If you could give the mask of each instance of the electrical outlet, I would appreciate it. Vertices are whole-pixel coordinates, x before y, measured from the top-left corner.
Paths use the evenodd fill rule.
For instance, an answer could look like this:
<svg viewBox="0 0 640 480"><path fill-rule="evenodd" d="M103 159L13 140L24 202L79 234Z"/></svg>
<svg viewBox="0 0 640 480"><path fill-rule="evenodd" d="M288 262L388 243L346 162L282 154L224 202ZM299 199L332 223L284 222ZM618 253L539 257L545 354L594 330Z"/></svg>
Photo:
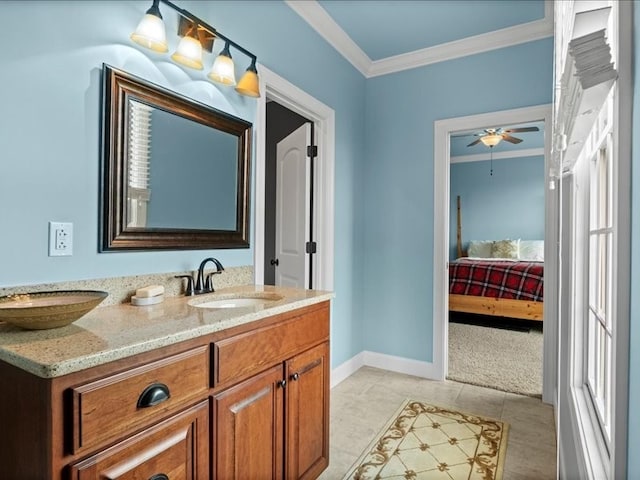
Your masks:
<svg viewBox="0 0 640 480"><path fill-rule="evenodd" d="M49 256L71 256L73 252L73 224L66 222L49 222Z"/></svg>

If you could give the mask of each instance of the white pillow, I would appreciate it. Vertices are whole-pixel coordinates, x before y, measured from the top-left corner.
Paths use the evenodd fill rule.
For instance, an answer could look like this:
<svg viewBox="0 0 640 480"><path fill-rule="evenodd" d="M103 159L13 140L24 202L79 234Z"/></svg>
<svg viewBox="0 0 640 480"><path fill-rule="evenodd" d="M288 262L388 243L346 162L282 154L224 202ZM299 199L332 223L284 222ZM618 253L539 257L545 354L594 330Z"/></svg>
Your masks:
<svg viewBox="0 0 640 480"><path fill-rule="evenodd" d="M544 261L544 240L520 240L520 253L519 257L521 260L538 261Z"/></svg>
<svg viewBox="0 0 640 480"><path fill-rule="evenodd" d="M507 239L493 242L492 247L491 253L493 258L518 259L519 257L519 246L520 240L511 240Z"/></svg>
<svg viewBox="0 0 640 480"><path fill-rule="evenodd" d="M491 258L492 246L494 242L492 241L479 241L471 240L469 244L467 255L470 257L479 258Z"/></svg>

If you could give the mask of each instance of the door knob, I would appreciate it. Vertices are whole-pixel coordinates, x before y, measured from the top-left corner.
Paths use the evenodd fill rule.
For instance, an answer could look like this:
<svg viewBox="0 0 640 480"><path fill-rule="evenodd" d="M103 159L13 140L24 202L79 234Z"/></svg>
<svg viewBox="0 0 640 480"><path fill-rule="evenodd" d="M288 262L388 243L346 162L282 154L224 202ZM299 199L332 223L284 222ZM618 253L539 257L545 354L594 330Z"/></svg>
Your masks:
<svg viewBox="0 0 640 480"><path fill-rule="evenodd" d="M271 259L270 262L271 265L274 266L278 266L279 264L279 259Z"/></svg>

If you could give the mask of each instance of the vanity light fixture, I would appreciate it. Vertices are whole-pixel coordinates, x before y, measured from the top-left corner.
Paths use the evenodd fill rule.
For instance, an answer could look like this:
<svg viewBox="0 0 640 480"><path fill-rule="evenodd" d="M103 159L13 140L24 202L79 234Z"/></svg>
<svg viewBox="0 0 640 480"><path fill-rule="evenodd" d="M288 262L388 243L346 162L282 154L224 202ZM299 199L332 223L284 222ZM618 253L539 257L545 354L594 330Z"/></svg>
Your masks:
<svg viewBox="0 0 640 480"><path fill-rule="evenodd" d="M256 66L257 57L233 41L199 18L168 0L153 0L153 3L130 38L138 44L157 52L164 53L168 51L164 24L159 7L160 2L168 6L179 14L178 34L182 36L176 51L171 57L175 61L181 65L199 70L203 70L202 51L212 52L214 39L218 38L225 41L225 46L216 58L208 76L209 80L230 86L236 85L235 74L235 68L231 55L230 46L250 58L251 62L236 88L237 92L245 96L260 97L259 82Z"/></svg>
<svg viewBox="0 0 640 480"><path fill-rule="evenodd" d="M254 97L260 97L259 85L259 81L255 64L256 60L254 57L250 65L241 79L236 88L237 92L243 95Z"/></svg>
<svg viewBox="0 0 640 480"><path fill-rule="evenodd" d="M166 53L168 49L164 22L158 6L160 0L154 0L152 6L148 9L134 32L130 38L135 42L144 47L160 53Z"/></svg>
<svg viewBox="0 0 640 480"><path fill-rule="evenodd" d="M186 34L181 39L175 52L171 55L171 59L180 64L194 69L203 70L202 53L203 48L198 38L197 40L197 25L194 23Z"/></svg>
<svg viewBox="0 0 640 480"><path fill-rule="evenodd" d="M229 49L229 42L227 41L224 48L215 60L211 70L208 75L210 79L221 84L233 86L236 85L234 64Z"/></svg>

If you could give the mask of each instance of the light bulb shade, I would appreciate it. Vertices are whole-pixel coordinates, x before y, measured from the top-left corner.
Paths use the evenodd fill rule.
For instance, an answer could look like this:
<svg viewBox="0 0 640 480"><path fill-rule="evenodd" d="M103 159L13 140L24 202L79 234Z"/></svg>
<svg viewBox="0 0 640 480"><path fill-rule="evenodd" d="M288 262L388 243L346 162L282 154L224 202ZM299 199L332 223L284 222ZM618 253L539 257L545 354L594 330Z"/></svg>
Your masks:
<svg viewBox="0 0 640 480"><path fill-rule="evenodd" d="M260 97L259 79L255 65L255 60L251 60L253 61L241 78L238 84L235 89L237 92L243 95L253 97Z"/></svg>
<svg viewBox="0 0 640 480"><path fill-rule="evenodd" d="M216 58L208 76L212 81L231 86L236 85L235 74L235 67L229 51L229 44L227 43L221 53Z"/></svg>
<svg viewBox="0 0 640 480"><path fill-rule="evenodd" d="M489 147L493 147L500 143L502 139L501 135L500 135L493 133L494 134L489 134L481 137L480 140L484 145Z"/></svg>
<svg viewBox="0 0 640 480"><path fill-rule="evenodd" d="M130 37L132 41L144 47L160 53L164 53L168 51L165 28L162 18L152 13L147 12L142 19L134 32Z"/></svg>
<svg viewBox="0 0 640 480"><path fill-rule="evenodd" d="M174 61L187 67L199 70L203 70L202 55L202 47L199 41L187 34L181 39L175 52L171 57Z"/></svg>

